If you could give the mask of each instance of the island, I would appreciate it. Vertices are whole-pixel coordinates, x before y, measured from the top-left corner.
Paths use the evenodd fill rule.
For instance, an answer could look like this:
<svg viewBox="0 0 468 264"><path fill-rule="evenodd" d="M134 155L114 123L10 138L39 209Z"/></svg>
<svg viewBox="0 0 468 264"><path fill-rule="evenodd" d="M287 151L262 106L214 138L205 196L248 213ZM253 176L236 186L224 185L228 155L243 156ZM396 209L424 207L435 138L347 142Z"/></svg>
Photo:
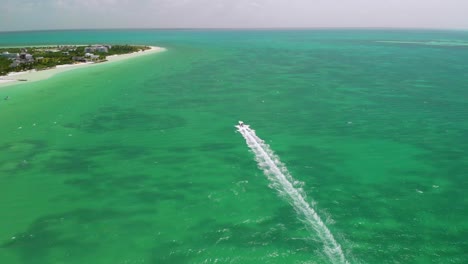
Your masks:
<svg viewBox="0 0 468 264"><path fill-rule="evenodd" d="M106 61L107 56L127 54L152 49L147 46L115 45L95 45L79 46L59 45L57 46L36 47L14 48L0 48L0 76L5 75L11 72L21 72L31 70L36 70L38 71L53 68L59 65L72 64L91 62L102 62Z"/></svg>

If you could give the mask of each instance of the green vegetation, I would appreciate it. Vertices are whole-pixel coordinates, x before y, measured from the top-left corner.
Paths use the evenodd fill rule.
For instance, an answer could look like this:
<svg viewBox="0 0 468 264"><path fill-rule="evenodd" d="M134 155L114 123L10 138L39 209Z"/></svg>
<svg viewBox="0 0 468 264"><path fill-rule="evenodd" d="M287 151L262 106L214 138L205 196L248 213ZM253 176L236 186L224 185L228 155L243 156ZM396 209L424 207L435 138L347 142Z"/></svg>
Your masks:
<svg viewBox="0 0 468 264"><path fill-rule="evenodd" d="M6 75L10 70L10 64L12 63L9 59L2 57L0 57L0 76L2 75Z"/></svg>
<svg viewBox="0 0 468 264"><path fill-rule="evenodd" d="M52 68L58 65L79 63L80 62L101 62L106 61L106 57L110 55L117 55L131 53L151 48L147 46L116 45L108 46L92 45L94 46L60 46L38 47L14 48L0 48L0 76L13 72L25 71L34 69L37 70L42 70ZM92 48L97 46L106 48L108 52L90 51L91 55L84 51L87 48Z"/></svg>
<svg viewBox="0 0 468 264"><path fill-rule="evenodd" d="M115 55L131 53L140 51L141 50L147 50L151 48L147 46L140 46L122 45L116 45L109 49L108 53L103 53L101 54L110 55ZM100 54L102 53L98 53L96 54Z"/></svg>

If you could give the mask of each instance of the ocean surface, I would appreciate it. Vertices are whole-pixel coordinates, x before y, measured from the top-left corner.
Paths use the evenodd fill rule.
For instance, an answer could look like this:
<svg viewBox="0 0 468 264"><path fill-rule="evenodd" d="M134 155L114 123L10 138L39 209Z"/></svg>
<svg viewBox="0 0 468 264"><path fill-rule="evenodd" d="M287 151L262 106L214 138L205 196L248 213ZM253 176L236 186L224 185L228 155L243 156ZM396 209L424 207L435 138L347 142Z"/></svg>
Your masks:
<svg viewBox="0 0 468 264"><path fill-rule="evenodd" d="M61 73L47 80L0 87L0 264L85 263L468 263L468 31L394 30L227 30L91 30L0 33L0 46L101 43L154 45L168 48L166 52ZM242 120L254 130L236 132L237 120Z"/></svg>

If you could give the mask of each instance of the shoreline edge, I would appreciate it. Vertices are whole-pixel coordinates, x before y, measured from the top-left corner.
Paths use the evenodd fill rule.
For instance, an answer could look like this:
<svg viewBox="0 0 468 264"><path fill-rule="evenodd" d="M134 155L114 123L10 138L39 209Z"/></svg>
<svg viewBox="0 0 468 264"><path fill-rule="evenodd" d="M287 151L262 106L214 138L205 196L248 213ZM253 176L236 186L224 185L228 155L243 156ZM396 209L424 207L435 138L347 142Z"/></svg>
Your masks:
<svg viewBox="0 0 468 264"><path fill-rule="evenodd" d="M150 54L166 51L166 49L161 47L153 46L148 46L151 48L148 50L140 51L126 54L116 55L111 55L106 57L106 61L102 62L89 62L72 64L68 64L58 65L53 68L39 71L33 70L26 71L20 72L12 72L4 76L0 76L0 87L4 87L24 82L28 83L47 79L59 73L87 66L97 65L110 63L124 60Z"/></svg>

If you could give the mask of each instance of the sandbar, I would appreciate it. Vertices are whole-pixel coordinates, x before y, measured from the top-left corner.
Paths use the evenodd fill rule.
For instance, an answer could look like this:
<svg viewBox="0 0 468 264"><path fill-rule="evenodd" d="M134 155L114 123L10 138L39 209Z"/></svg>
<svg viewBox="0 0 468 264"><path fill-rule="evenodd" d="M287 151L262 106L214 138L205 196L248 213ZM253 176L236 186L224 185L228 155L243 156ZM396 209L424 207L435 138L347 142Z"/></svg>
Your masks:
<svg viewBox="0 0 468 264"><path fill-rule="evenodd" d="M420 45L437 46L456 47L464 47L468 46L468 42L456 41L393 41L389 40L391 41L377 41L375 42L381 43L400 44L405 44Z"/></svg>
<svg viewBox="0 0 468 264"><path fill-rule="evenodd" d="M32 82L47 79L59 73L71 70L73 69L102 64L104 63L115 62L141 56L164 51L166 50L165 48L153 46L150 46L150 49L143 51L135 52L126 54L106 56L106 61L97 63L93 62L80 63L70 64L58 65L54 68L39 71L33 70L26 71L22 72L12 72L4 76L0 76L0 87L1 87L24 82Z"/></svg>

